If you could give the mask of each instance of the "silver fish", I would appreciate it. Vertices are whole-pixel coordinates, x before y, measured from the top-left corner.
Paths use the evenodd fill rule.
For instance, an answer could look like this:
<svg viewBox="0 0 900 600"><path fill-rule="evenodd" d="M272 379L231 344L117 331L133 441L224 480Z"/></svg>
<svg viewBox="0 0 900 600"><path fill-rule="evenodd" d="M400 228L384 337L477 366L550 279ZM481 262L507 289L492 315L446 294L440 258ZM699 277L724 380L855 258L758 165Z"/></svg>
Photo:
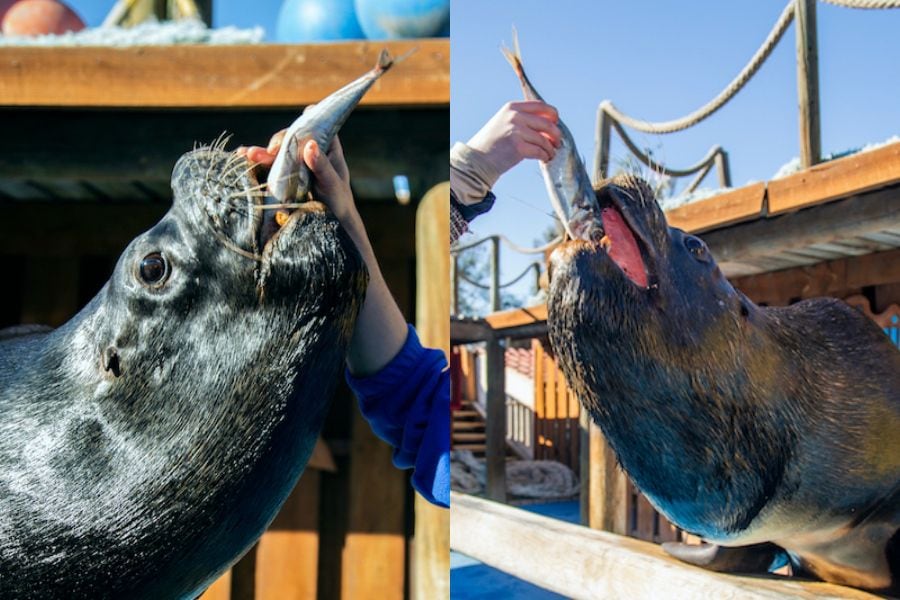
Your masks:
<svg viewBox="0 0 900 600"><path fill-rule="evenodd" d="M540 161L540 167L553 208L569 236L574 239L579 232L573 232L573 224L589 222L596 200L590 178L575 145L574 139L569 129L561 119L556 123L561 133L561 144L554 156L549 162ZM503 48L503 53L517 74L526 100L545 101L531 83L524 71L517 37L514 31L514 51Z"/></svg>
<svg viewBox="0 0 900 600"><path fill-rule="evenodd" d="M387 50L383 49L374 68L316 104L307 108L288 128L267 178L267 194L265 204L288 204L305 200L310 186L310 172L302 158L302 151L308 140L315 140L322 153L326 153L332 140L353 110L373 84L394 64L403 58L393 59ZM264 215L263 229L274 227L275 211L267 210Z"/></svg>

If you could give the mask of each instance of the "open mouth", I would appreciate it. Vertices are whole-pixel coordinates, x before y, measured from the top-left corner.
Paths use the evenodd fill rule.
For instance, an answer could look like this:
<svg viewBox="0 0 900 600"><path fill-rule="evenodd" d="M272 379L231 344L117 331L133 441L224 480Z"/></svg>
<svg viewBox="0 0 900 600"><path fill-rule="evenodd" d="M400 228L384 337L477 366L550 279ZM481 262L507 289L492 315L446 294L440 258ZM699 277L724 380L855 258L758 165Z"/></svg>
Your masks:
<svg viewBox="0 0 900 600"><path fill-rule="evenodd" d="M643 289L648 289L650 285L650 274L646 258L645 243L629 221L621 205L615 189L608 188L598 195L599 209L599 220L595 215L588 229L591 239L598 242L609 257L631 282Z"/></svg>

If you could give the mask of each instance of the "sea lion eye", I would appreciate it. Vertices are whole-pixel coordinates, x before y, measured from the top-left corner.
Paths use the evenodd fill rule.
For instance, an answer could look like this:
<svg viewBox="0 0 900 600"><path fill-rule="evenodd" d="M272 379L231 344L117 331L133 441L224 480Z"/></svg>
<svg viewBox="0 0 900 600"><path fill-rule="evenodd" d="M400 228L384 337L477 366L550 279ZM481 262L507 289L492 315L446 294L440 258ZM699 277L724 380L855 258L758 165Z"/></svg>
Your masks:
<svg viewBox="0 0 900 600"><path fill-rule="evenodd" d="M139 266L138 273L143 283L153 286L159 286L165 281L169 274L169 266L167 260L159 253L152 253L142 259Z"/></svg>
<svg viewBox="0 0 900 600"><path fill-rule="evenodd" d="M685 247L691 254L694 258L706 262L709 260L709 254L705 243L700 239L693 236L687 236L684 240Z"/></svg>

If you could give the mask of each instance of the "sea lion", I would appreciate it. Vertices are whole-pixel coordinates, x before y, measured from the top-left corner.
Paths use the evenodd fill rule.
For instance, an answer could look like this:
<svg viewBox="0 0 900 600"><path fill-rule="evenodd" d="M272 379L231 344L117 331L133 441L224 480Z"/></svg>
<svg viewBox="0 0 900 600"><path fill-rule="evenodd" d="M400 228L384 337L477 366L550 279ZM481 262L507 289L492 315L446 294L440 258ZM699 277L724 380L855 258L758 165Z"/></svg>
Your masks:
<svg viewBox="0 0 900 600"><path fill-rule="evenodd" d="M0 342L0 598L194 598L253 544L276 514L302 472L321 427L365 291L366 269L353 241L317 201L296 205L275 231L262 232L262 201L255 173L244 157L224 151L222 144L189 152L178 161L172 174L173 206L157 225L131 242L122 254L108 283L76 317L52 332L22 328Z"/></svg>
<svg viewBox="0 0 900 600"><path fill-rule="evenodd" d="M549 336L565 376L615 452L624 469L653 505L673 523L718 545L690 548L676 545L666 548L680 558L722 570L744 570L753 565L765 568L775 557L776 546L786 550L795 567L824 580L879 591L897 591L900 577L900 352L871 320L837 299L807 300L788 307L759 307L730 285L701 239L669 226L647 183L627 174L602 184L567 224L577 237L560 245L551 256L548 313Z"/></svg>

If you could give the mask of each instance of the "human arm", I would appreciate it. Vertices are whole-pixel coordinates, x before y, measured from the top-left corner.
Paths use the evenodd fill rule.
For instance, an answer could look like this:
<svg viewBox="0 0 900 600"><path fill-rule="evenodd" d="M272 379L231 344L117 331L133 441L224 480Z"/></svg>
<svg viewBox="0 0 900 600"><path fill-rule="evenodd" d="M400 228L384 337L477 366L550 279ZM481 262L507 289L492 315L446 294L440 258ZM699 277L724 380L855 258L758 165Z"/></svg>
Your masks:
<svg viewBox="0 0 900 600"><path fill-rule="evenodd" d="M467 143L458 142L451 147L450 158L451 207L451 243L465 231L468 222L489 210L493 206L494 197L490 190L501 175L526 158L548 161L552 159L560 143L561 134L557 125L558 117L556 109L540 101L523 101L504 104Z"/></svg>

